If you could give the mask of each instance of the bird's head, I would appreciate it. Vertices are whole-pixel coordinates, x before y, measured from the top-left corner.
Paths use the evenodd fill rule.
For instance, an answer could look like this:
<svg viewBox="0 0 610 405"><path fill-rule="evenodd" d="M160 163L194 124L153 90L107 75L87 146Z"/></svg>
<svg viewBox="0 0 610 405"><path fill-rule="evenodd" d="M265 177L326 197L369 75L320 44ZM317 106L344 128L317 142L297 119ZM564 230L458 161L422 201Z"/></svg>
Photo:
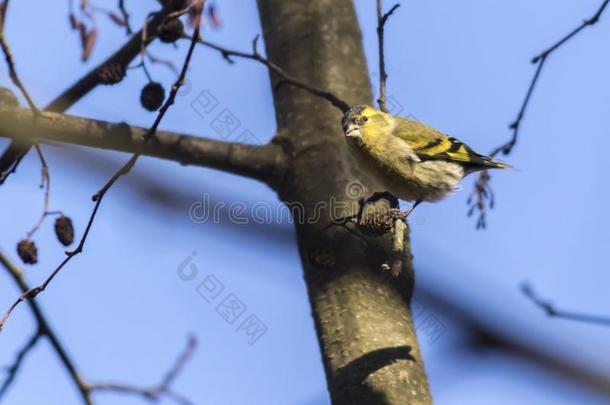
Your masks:
<svg viewBox="0 0 610 405"><path fill-rule="evenodd" d="M344 115L342 121L342 126L346 139L356 140L361 138L368 127L372 127L379 124L380 121L385 121L383 112L367 105L356 105L348 110Z"/></svg>

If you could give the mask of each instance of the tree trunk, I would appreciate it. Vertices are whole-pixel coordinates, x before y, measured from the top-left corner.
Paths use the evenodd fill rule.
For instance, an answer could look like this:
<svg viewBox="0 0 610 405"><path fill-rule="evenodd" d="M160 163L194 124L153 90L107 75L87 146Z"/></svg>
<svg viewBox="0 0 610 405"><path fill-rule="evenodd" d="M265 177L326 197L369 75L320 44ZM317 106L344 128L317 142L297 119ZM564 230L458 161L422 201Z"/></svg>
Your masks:
<svg viewBox="0 0 610 405"><path fill-rule="evenodd" d="M404 240L398 264L403 271L396 277L383 270L397 258L392 246L393 232L379 237L362 237L340 225L325 228L330 219L357 209L357 198L365 195L357 190L358 184L365 184L369 192L377 189L375 183L352 183L360 176L347 152L341 129L341 112L326 101L294 87L278 84L278 77L272 75L278 132L274 141L284 147L290 159L288 172L278 188L278 194L293 210L299 248L330 393L334 405L391 404L429 404L431 400L409 307L414 280L407 232L401 233ZM322 0L308 1L258 0L259 9L268 57L292 75L318 87L327 89L352 104L371 104L372 97L356 14L351 0ZM387 201L373 205L372 210L388 210Z"/></svg>

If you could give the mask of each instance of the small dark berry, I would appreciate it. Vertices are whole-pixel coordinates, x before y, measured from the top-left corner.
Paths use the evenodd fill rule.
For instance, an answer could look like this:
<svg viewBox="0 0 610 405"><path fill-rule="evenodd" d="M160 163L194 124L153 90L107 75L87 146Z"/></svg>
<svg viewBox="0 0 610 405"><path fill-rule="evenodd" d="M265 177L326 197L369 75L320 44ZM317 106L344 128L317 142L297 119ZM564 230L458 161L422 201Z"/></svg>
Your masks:
<svg viewBox="0 0 610 405"><path fill-rule="evenodd" d="M24 239L19 242L17 246L17 252L22 261L26 264L33 264L37 263L37 248L34 242L28 239Z"/></svg>
<svg viewBox="0 0 610 405"><path fill-rule="evenodd" d="M70 218L62 215L56 220L54 228L56 235L58 239L64 246L68 246L73 243L74 239L74 230L72 222Z"/></svg>
<svg viewBox="0 0 610 405"><path fill-rule="evenodd" d="M118 83L124 79L125 75L125 70L121 64L115 63L111 63L101 67L98 71L98 76L100 83L107 85L112 85Z"/></svg>
<svg viewBox="0 0 610 405"><path fill-rule="evenodd" d="M155 82L151 82L142 88L140 99L142 106L146 109L150 111L154 111L158 110L161 106L165 98L165 91L163 87L160 83Z"/></svg>
<svg viewBox="0 0 610 405"><path fill-rule="evenodd" d="M173 18L164 22L159 29L158 36L161 42L168 43L174 43L183 36L184 32L184 26L181 20L177 18Z"/></svg>

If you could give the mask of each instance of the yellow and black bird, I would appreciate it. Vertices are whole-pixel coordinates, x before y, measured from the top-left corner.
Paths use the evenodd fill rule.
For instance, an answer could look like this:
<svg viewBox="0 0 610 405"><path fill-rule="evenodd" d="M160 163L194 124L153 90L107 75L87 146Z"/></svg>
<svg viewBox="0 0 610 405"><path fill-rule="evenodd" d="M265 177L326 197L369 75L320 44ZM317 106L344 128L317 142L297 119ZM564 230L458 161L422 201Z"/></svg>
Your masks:
<svg viewBox="0 0 610 405"><path fill-rule="evenodd" d="M365 105L358 105L348 110L343 116L342 125L348 147L356 162L364 174L376 181L386 189L374 191L386 191L403 200L415 202L410 211L422 201L437 201L459 188L459 183L463 177L473 172L494 168L505 169L511 167L475 152L469 147L458 140L417 121L389 114Z"/></svg>

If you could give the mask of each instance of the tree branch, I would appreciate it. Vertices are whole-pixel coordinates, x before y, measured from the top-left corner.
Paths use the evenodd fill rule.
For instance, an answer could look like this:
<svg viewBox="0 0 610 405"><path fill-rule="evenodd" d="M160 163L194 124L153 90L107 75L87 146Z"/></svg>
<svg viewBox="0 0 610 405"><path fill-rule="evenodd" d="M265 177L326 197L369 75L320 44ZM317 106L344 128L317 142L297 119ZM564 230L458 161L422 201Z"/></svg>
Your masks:
<svg viewBox="0 0 610 405"><path fill-rule="evenodd" d="M130 16L125 7L124 0L119 0L118 5L119 10L125 22L125 28L127 36L132 34L132 30L130 24Z"/></svg>
<svg viewBox="0 0 610 405"><path fill-rule="evenodd" d="M142 150L143 155L161 158L178 162L185 165L193 165L212 168L260 180L272 186L278 183L283 175L288 162L281 146L274 143L261 146L234 143L158 130ZM32 111L22 108L12 109L0 108L0 136L13 138L21 142L29 142L39 139L80 145L104 149L133 153L140 147L147 129L122 123L115 123L47 112L37 120L37 138L33 138L31 127Z"/></svg>
<svg viewBox="0 0 610 405"><path fill-rule="evenodd" d="M193 354L197 344L195 336L189 336L186 348L176 360L173 366L166 374L160 384L148 389L124 384L89 384L81 377L63 345L49 324L38 304L35 300L29 300L28 304L37 323L37 330L19 351L13 363L7 368L7 376L0 388L0 400L15 380L18 371L22 365L25 357L42 337L47 338L71 379L76 386L84 403L88 405L94 404L91 397L94 391L112 390L124 392L137 393L152 401L156 401L164 396L182 405L192 405L189 400L172 390L171 386ZM13 279L23 293L31 290L23 276L23 272L16 266L0 251L0 263Z"/></svg>
<svg viewBox="0 0 610 405"><path fill-rule="evenodd" d="M509 128L512 132L510 139L506 142L493 149L489 156L494 157L500 153L506 156L510 154L517 143L519 138L521 125L535 89L540 79L543 68L548 57L559 49L578 34L586 28L595 25L600 19L610 2L610 0L604 0L594 15L590 18L585 20L578 27L567 34L551 46L543 51L532 59L531 63L537 66L527 91L515 120L510 124ZM485 228L486 224L486 201L489 208L493 208L493 192L490 186L490 174L486 171L481 171L478 176L475 182L475 187L467 203L471 205L469 212L470 216L475 210L479 210L479 217L477 223L477 229Z"/></svg>
<svg viewBox="0 0 610 405"><path fill-rule="evenodd" d="M179 355L174 364L168 371L164 377L158 385L150 387L140 387L127 384L117 383L95 383L88 386L92 392L99 392L103 391L127 393L137 395L152 402L158 401L161 397L165 396L179 404L184 405L192 405L193 403L184 397L172 390L171 386L175 380L182 371L187 363L192 357L197 346L197 342L194 336L189 336L187 344L183 352Z"/></svg>
<svg viewBox="0 0 610 405"><path fill-rule="evenodd" d="M544 310L549 317L554 317L588 323L598 324L604 326L610 326L610 318L567 311L557 309L549 302L539 297L528 283L523 283L521 287L523 294L535 304L535 305Z"/></svg>
<svg viewBox="0 0 610 405"><path fill-rule="evenodd" d="M378 24L377 28L378 40L379 64L380 75L379 76L379 94L378 103L380 108L383 112L387 112L386 99L386 88L387 74L385 68L384 36L384 28L388 19L401 4L395 4L387 13L383 14L382 0L377 0L377 12Z"/></svg>
<svg viewBox="0 0 610 405"><path fill-rule="evenodd" d="M143 30L139 31L135 34L117 51L98 66L89 71L89 72L52 101L44 110L55 112L64 112L92 90L100 83L98 72L101 67L115 63L125 68L134 58L140 54L142 48L147 46L156 38L159 26L163 23L167 15L174 11L170 6L166 6L160 11L154 14L146 26L147 35L143 36ZM0 158L0 185L6 180L7 176L15 170L19 162L25 154L29 151L31 144L27 143L23 144L12 142Z"/></svg>
<svg viewBox="0 0 610 405"><path fill-rule="evenodd" d="M291 75L275 63L264 57L259 53L257 48L258 38L257 34L252 43L252 53L248 53L240 51L232 50L223 47L201 39L198 42L202 45L219 52L228 63L235 63L230 57L236 57L253 60L259 62L276 74L282 79L276 86L276 91L282 84L289 84L302 89L327 100L334 106L344 113L350 108L349 104L331 92L309 84ZM184 38L190 38L187 34Z"/></svg>
<svg viewBox="0 0 610 405"><path fill-rule="evenodd" d="M70 251L66 251L66 257L51 273L41 284L25 292L15 300L0 320L0 332L13 311L19 304L25 300L32 300L40 293L45 290L66 264L70 262L72 258L83 252L84 246L104 196L120 177L129 173L142 153L144 148L148 142L155 134L160 124L166 113L173 104L176 96L180 88L183 84L193 53L199 35L201 20L201 14L206 0L195 0L187 7L197 10L194 29L193 39L186 55L181 72L173 86L167 99L160 109L158 114L150 129L146 132L141 143L140 143L130 159L120 168L116 172L98 191L92 198L95 203L94 207L91 213L84 232L76 249Z"/></svg>
<svg viewBox="0 0 610 405"><path fill-rule="evenodd" d="M89 393L76 368L73 362L70 358L58 337L50 326L37 302L29 299L28 304L38 326L38 333L42 336L48 338L54 350L60 359L70 378L76 386L85 404L92 404ZM22 293L32 290L23 277L23 272L16 266L0 251L0 262L18 286Z"/></svg>
<svg viewBox="0 0 610 405"><path fill-rule="evenodd" d="M0 400L4 395L8 389L14 381L17 374L24 360L26 355L34 348L39 339L43 335L38 331L36 331L19 351L16 356L14 361L12 365L8 366L6 370L7 375L5 380L0 388Z"/></svg>

